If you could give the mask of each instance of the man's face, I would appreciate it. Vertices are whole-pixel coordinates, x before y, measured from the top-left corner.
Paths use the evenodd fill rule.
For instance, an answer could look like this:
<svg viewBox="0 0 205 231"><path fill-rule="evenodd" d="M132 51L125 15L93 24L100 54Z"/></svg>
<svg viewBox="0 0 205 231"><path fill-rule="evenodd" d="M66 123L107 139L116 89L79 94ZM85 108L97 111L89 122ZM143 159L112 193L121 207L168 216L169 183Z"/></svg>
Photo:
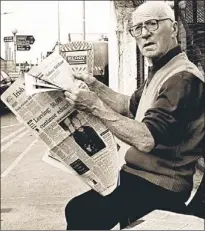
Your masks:
<svg viewBox="0 0 205 231"><path fill-rule="evenodd" d="M147 28L143 27L142 30L142 34L138 37L136 37L136 41L139 48L143 56L144 56L150 59L159 58L164 55L171 49L175 46L174 43L176 42L175 38L176 34L176 30L175 29L176 23L173 22L169 19L165 19L167 20L158 21L158 29L154 31L149 31ZM156 16L147 14L142 16L136 17L134 17L133 20L134 25L138 25L139 23L143 23L147 21L148 20L155 19L159 18Z"/></svg>

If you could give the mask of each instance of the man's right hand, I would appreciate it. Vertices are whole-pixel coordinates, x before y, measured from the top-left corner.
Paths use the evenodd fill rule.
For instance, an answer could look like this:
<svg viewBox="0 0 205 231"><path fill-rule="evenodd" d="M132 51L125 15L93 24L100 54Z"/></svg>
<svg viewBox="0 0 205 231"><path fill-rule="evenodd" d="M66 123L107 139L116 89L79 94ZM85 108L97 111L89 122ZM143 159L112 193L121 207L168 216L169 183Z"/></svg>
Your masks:
<svg viewBox="0 0 205 231"><path fill-rule="evenodd" d="M73 74L73 75L76 79L84 81L85 83L89 85L89 84L93 83L96 79L97 78L93 77L93 75L89 73L81 73L77 72Z"/></svg>

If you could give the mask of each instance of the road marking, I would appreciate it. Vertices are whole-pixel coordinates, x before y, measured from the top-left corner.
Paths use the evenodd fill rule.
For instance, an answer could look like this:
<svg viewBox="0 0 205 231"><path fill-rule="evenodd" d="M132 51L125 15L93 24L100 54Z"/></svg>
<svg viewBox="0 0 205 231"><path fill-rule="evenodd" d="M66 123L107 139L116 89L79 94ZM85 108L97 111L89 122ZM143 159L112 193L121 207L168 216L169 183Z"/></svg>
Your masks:
<svg viewBox="0 0 205 231"><path fill-rule="evenodd" d="M3 178L7 176L12 170L21 160L25 155L38 140L37 139L35 140L22 152L10 166L1 174L1 178L3 181Z"/></svg>
<svg viewBox="0 0 205 231"><path fill-rule="evenodd" d="M18 140L22 137L28 133L30 132L27 130L26 131L20 134L4 145L2 145L1 149L1 153L2 152L5 150Z"/></svg>
<svg viewBox="0 0 205 231"><path fill-rule="evenodd" d="M25 127L23 127L21 128L16 131L1 139L1 143L2 143L8 140L14 136L21 131L25 129Z"/></svg>
<svg viewBox="0 0 205 231"><path fill-rule="evenodd" d="M1 128L5 128L14 126L21 125L19 122L18 124L14 124L10 125L1 126Z"/></svg>

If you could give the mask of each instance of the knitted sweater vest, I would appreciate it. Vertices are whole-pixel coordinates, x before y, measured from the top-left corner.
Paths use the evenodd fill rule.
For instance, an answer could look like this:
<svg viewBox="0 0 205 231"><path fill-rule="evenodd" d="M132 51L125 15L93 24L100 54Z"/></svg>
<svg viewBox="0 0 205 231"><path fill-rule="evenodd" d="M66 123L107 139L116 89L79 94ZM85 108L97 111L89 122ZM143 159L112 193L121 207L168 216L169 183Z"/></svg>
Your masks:
<svg viewBox="0 0 205 231"><path fill-rule="evenodd" d="M197 140L191 146L190 143L197 137L196 133L194 136L195 128L197 133L203 132L204 126L204 113L187 127L187 133L191 133L193 136L186 140L183 140L179 145L170 147L159 145L149 153L143 153L133 147L129 148L125 156L126 163L123 167L124 170L147 180L166 189L177 192L185 191L190 193L193 185L193 175L195 171L195 164L201 153L197 148L197 147L201 140ZM177 73L185 71L191 73L204 82L204 76L194 64L189 61L185 53L180 53L171 59L169 62L156 72L148 86L145 86L138 106L136 117L135 119L140 122L143 120L145 112L152 107L154 102L158 95L161 87L166 81Z"/></svg>

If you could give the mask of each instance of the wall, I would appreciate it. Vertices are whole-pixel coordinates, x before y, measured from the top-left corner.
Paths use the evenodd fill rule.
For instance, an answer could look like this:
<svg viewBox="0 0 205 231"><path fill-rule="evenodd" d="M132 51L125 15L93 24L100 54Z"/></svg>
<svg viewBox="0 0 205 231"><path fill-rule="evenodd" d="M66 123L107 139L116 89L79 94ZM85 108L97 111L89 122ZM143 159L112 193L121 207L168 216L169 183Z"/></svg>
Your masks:
<svg viewBox="0 0 205 231"><path fill-rule="evenodd" d="M117 18L114 3L113 1L110 1L110 18L109 37L108 55L109 65L109 88L110 86L113 90L118 91L119 87L118 68L119 70L119 54L118 45L117 26Z"/></svg>
<svg viewBox="0 0 205 231"><path fill-rule="evenodd" d="M109 43L109 73L110 87L119 92L126 94L131 95L136 88L136 43L134 38L130 35L128 30L132 23L131 13L136 9L130 6L128 7L123 7L123 5L119 6L117 1L111 1L110 8L110 20Z"/></svg>
<svg viewBox="0 0 205 231"><path fill-rule="evenodd" d="M132 6L128 7L123 7L125 1L110 1L110 17L109 40L108 52L109 56L109 87L116 91L124 94L131 95L136 88L136 75L137 71L136 60L136 46L135 39L130 36L128 29L132 25L131 18L131 11L135 10ZM119 168L124 164L124 155L129 147L130 146L116 138L117 143L120 145L119 156ZM117 5L120 4L121 6Z"/></svg>

